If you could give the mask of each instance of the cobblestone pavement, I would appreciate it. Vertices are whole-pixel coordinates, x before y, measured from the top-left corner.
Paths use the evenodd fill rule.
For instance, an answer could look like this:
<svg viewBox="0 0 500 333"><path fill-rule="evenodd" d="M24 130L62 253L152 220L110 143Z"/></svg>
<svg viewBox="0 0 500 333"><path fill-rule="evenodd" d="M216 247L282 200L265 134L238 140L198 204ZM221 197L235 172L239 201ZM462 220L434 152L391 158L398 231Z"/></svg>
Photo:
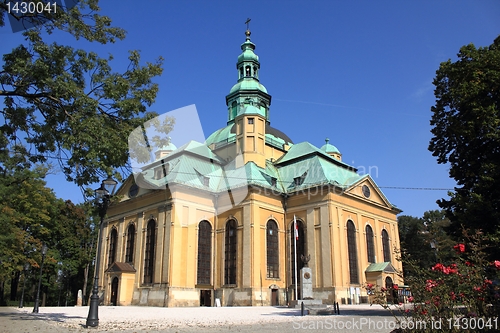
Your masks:
<svg viewBox="0 0 500 333"><path fill-rule="evenodd" d="M210 333L239 332L345 332L387 333L395 329L395 320L391 313L379 306L359 305L346 305L340 309L340 315L318 316L300 316L300 310L291 309L283 307L202 307L180 308L146 307L126 306L128 307L106 306L99 307L99 327L90 331L95 332L176 332L183 333L206 332ZM31 308L0 307L0 333L23 332L53 333L58 332L86 332L90 330L85 327L89 307L40 307L39 314L33 314Z"/></svg>

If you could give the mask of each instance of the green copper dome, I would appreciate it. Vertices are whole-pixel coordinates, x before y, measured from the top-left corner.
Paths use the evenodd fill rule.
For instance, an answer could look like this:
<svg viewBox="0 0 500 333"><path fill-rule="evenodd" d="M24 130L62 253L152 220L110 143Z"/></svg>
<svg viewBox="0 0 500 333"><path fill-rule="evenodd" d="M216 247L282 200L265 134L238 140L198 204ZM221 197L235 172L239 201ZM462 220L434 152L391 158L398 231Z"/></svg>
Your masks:
<svg viewBox="0 0 500 333"><path fill-rule="evenodd" d="M329 140L328 138L324 141L326 142L325 145L322 146L321 149L323 151L326 153L335 153L340 154L340 151L336 148L338 147L332 146L334 145L329 144Z"/></svg>
<svg viewBox="0 0 500 333"><path fill-rule="evenodd" d="M229 94L231 94L237 91L242 90L258 90L267 93L267 89L261 83L254 79L244 79L236 83L231 89Z"/></svg>

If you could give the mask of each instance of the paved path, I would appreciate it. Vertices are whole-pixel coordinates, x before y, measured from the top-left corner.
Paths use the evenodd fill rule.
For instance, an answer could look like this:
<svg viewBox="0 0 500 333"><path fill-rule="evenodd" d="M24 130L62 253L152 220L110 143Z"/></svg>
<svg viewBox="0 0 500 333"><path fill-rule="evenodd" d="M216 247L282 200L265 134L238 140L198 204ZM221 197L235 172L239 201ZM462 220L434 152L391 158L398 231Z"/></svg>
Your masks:
<svg viewBox="0 0 500 333"><path fill-rule="evenodd" d="M281 333L286 332L340 332L345 333L352 332L389 333L394 327L394 319L390 313L379 306L359 305L347 305L341 308L341 315L325 316L300 316L300 310L290 309L282 307L222 307L218 308L202 307L180 308L146 307L129 306L125 307L105 306L99 307L99 328L90 330L94 332L174 332L183 333L206 332L211 333L240 332L244 333L257 332ZM88 314L88 307L40 307L40 314L33 314L31 308L0 307L0 333L29 332L45 333L62 332L88 332L84 325Z"/></svg>

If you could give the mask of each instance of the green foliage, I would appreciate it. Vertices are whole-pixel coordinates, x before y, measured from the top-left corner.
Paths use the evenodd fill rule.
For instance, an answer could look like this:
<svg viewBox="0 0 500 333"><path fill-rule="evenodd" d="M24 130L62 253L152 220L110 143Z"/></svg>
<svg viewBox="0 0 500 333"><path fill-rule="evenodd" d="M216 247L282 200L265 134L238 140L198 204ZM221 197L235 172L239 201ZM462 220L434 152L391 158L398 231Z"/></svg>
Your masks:
<svg viewBox="0 0 500 333"><path fill-rule="evenodd" d="M31 164L56 160L68 180L81 186L97 182L108 173L120 178L119 170L127 173L128 149L128 134L156 115L145 111L154 101L158 92L158 85L152 80L162 73L162 59L142 64L138 51L130 51L128 58L129 66L122 72L112 71L111 64L113 57L101 58L95 53L56 43L47 44L43 39L43 33L53 33L55 29L69 33L76 38L104 44L113 42L126 36L122 29L111 26L111 21L108 17L99 15L98 0L83 0L73 9L58 8L57 14L45 13L24 19L43 22L42 26L24 32L25 42L3 56L3 66L0 72L0 95L4 101L4 108L0 112L3 119L0 129L1 138L10 152L15 147L26 156L26 162ZM6 0L0 2L0 18L6 15ZM159 129L166 135L171 129L172 123Z"/></svg>
<svg viewBox="0 0 500 333"><path fill-rule="evenodd" d="M93 258L96 234L92 216L95 215L90 204L76 206L69 201L64 201L56 198L54 193L47 187L43 177L47 174L47 169L40 166L33 169L24 168L25 155L0 153L1 170L0 179L0 224L2 228L0 235L0 259L2 267L0 271L0 282L9 280L13 278L17 280L23 270L25 263L29 264L29 275L33 284L42 260L41 252L42 244L47 244L49 250L45 258L43 284L44 288L64 286L64 290L68 289L75 295L77 290L83 288L83 271ZM21 287L16 283L12 283L12 288Z"/></svg>
<svg viewBox="0 0 500 333"><path fill-rule="evenodd" d="M500 141L500 36L490 46L477 48L471 44L462 47L455 62L449 60L441 64L434 79L436 103L431 109L433 113L431 123L433 137L430 142L429 149L441 164L450 164L450 176L456 180L458 185L455 191L449 194L451 198L439 200L438 204L444 209L452 224L450 230L460 237L461 225L475 230L480 229L490 236L494 244L499 244L500 215Z"/></svg>
<svg viewBox="0 0 500 333"><path fill-rule="evenodd" d="M445 216L445 211L433 210L424 213L422 218L418 218L404 215L398 217L398 223L401 251L401 257L403 265L403 270L405 278L409 277L418 273L409 262L417 263L420 268L424 267L428 268L437 261L441 262L448 263L454 258L454 254L451 249L454 242L446 232L450 222Z"/></svg>

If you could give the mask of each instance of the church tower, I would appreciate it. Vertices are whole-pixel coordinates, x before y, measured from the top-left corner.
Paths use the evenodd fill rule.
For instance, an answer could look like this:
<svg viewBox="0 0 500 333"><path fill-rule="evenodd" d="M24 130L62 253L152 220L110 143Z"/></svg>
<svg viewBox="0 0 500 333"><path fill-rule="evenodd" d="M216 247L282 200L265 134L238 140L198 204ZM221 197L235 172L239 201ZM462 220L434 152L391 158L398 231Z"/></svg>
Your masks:
<svg viewBox="0 0 500 333"><path fill-rule="evenodd" d="M267 89L259 82L259 74L260 66L259 57L254 53L255 45L250 39L251 31L245 30L246 40L241 46L242 52L238 58L236 66L238 73L238 81L232 88L230 92L226 97L226 102L228 109L228 125L235 124L236 148L238 152L242 154L244 164L252 161L261 167L265 168L265 136L266 124L269 124L269 107L271 103L271 96L267 93Z"/></svg>

